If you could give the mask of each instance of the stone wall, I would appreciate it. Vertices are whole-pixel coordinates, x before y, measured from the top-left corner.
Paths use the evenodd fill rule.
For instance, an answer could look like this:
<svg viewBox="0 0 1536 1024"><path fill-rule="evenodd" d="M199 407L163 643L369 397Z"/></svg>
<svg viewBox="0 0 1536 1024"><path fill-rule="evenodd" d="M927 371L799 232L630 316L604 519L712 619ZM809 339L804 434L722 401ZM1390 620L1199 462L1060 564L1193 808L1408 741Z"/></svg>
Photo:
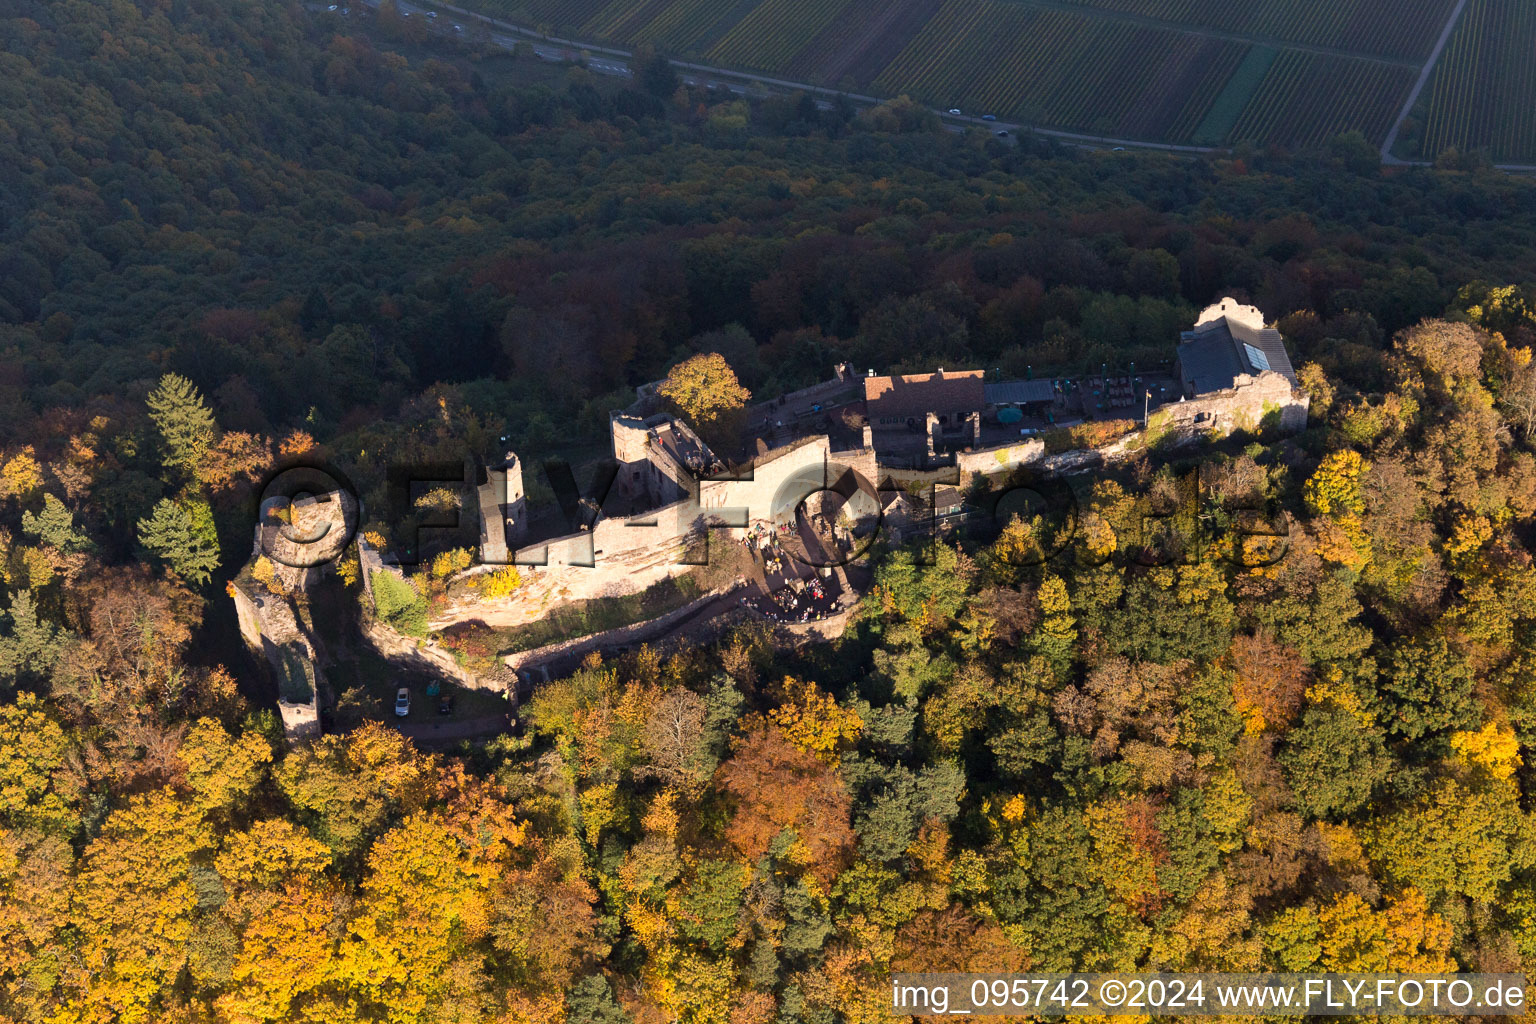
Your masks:
<svg viewBox="0 0 1536 1024"><path fill-rule="evenodd" d="M481 545L485 561L503 565L508 560L509 546L521 543L527 533L526 500L521 462L514 453L507 452L500 466L486 467L486 482L478 486L476 495L480 518Z"/></svg>
<svg viewBox="0 0 1536 1024"><path fill-rule="evenodd" d="M1045 443L1039 439L1029 439L1005 445L956 453L956 467L960 471L962 480L968 480L973 473L992 474L1007 471L1019 466L1037 462L1045 457Z"/></svg>
<svg viewBox="0 0 1536 1024"><path fill-rule="evenodd" d="M819 435L769 452L729 479L704 479L694 484L694 492L680 501L633 516L600 518L592 528L519 549L514 557L524 581L517 600L529 609L528 621L538 618L541 609L555 603L634 594L695 567L683 561L687 538L706 527L741 530L753 524L787 519L803 499L836 484L852 468L873 489L876 471L873 451L831 452L828 438ZM625 450L616 443L616 456Z"/></svg>
<svg viewBox="0 0 1536 1024"><path fill-rule="evenodd" d="M262 646L262 629L259 609L252 596L237 584L231 583L227 589L235 607L240 632L247 645L254 651L259 651Z"/></svg>
<svg viewBox="0 0 1536 1024"><path fill-rule="evenodd" d="M468 688L503 691L503 682L496 679L484 679L462 668L451 651L430 640L405 636L386 623L372 617L372 579L376 573L388 572L404 580L404 574L398 567L385 564L377 552L361 536L357 539L361 580L367 598L364 637L385 659L405 663L413 669L447 677Z"/></svg>
<svg viewBox="0 0 1536 1024"><path fill-rule="evenodd" d="M238 583L231 583L228 592L235 605L242 638L260 656L279 693L278 708L286 737L291 744L320 735L319 707L323 699L324 680L318 665L320 658L310 637L300 625L292 600L272 593L257 583L250 590ZM302 685L289 678L291 672L303 674Z"/></svg>
<svg viewBox="0 0 1536 1024"><path fill-rule="evenodd" d="M359 535L356 540L356 545L359 559L360 577L368 603L371 607L373 601L372 578L374 573L386 569L378 551L371 546L363 536Z"/></svg>
<svg viewBox="0 0 1536 1024"><path fill-rule="evenodd" d="M664 579L681 574L692 568L682 562L684 540L702 513L695 500L689 499L637 516L599 519L593 528L523 548L513 556L524 582L519 597L545 606L559 601L618 596L637 592Z"/></svg>
<svg viewBox="0 0 1536 1024"><path fill-rule="evenodd" d="M535 669L545 663L558 659L581 658L593 650L647 643L661 638L677 625L710 604L738 589L738 583L703 594L683 607L653 619L582 637L573 638L505 656L504 661L513 671Z"/></svg>
<svg viewBox="0 0 1536 1024"><path fill-rule="evenodd" d="M322 733L317 704L313 702L306 704L294 704L279 700L278 708L286 739L291 745L319 737Z"/></svg>
<svg viewBox="0 0 1536 1024"><path fill-rule="evenodd" d="M369 618L363 629L365 639L386 659L398 663L402 662L412 669L449 678L467 688L503 692L504 684L502 680L482 678L462 668L451 651L433 642L405 636L379 620Z"/></svg>
<svg viewBox="0 0 1536 1024"><path fill-rule="evenodd" d="M802 500L833 482L838 474L831 452L829 438L819 434L770 451L757 457L750 466L735 475L735 479L704 480L699 483L699 503L704 510L722 514L727 510L734 510L734 518L743 524L782 521L791 515Z"/></svg>
<svg viewBox="0 0 1536 1024"><path fill-rule="evenodd" d="M1256 377L1244 374L1237 377L1232 388L1208 393L1191 399L1167 403L1152 413L1148 421L1149 433L1158 435L1173 431L1183 434L1214 432L1223 436L1239 430L1252 432L1264 424L1266 417L1275 416L1274 422L1282 431L1293 432L1306 428L1310 398L1295 389L1282 374L1266 370Z"/></svg>
<svg viewBox="0 0 1536 1024"><path fill-rule="evenodd" d="M851 488L878 488L886 474L911 478L914 473L879 464L873 446L833 453L826 435L807 437L759 455L750 465L725 477L693 480L685 468L653 442L653 430L673 422L663 415L643 419L615 413L610 422L614 458L622 464L620 481L632 496L684 495L657 508L628 517L600 517L591 528L518 549L512 556L525 582L498 620L503 626L536 620L557 603L630 595L694 568L683 561L688 539L706 529L742 530L757 523L788 521L801 501L830 487L851 498ZM1162 407L1154 416L1150 436L1160 440L1172 433L1185 437L1255 428L1273 413L1284 430L1300 429L1306 423L1306 400L1279 374L1265 373L1256 378L1240 377L1233 389ZM1137 433L1104 450L1062 453L1048 458L1043 440L1032 438L955 454L953 467L943 466L941 483L962 484L976 474L993 475L1034 464L1043 472L1078 472L1146 444L1148 437ZM872 494L870 503L853 498L849 513L874 512L879 498ZM439 625L474 617L474 608L456 608ZM373 562L360 542L366 586ZM813 512L838 503L811 501Z"/></svg>
<svg viewBox="0 0 1536 1024"><path fill-rule="evenodd" d="M262 502L255 531L255 552L268 558L278 580L287 591L304 591L317 583L325 571L332 571L357 527L362 510L354 496L343 490L330 490L299 497L291 502L286 496L275 496Z"/></svg>
<svg viewBox="0 0 1536 1024"><path fill-rule="evenodd" d="M674 502L691 493L693 485L692 476L686 468L655 442L654 432L659 429L672 430L703 446L686 426L663 413L640 419L620 413L610 414L610 433L613 456L621 468L615 483L619 494L626 498L647 497L651 502L661 504Z"/></svg>

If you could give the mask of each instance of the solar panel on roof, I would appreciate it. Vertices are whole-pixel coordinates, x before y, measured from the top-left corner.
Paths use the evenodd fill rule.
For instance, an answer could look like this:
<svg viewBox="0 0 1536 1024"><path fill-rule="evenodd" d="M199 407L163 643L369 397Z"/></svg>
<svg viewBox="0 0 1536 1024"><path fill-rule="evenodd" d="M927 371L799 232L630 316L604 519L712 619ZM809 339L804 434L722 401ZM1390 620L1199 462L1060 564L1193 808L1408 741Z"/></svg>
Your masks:
<svg viewBox="0 0 1536 1024"><path fill-rule="evenodd" d="M1268 358L1264 352L1251 344L1244 343L1243 348L1250 364L1255 370L1266 371L1271 369Z"/></svg>

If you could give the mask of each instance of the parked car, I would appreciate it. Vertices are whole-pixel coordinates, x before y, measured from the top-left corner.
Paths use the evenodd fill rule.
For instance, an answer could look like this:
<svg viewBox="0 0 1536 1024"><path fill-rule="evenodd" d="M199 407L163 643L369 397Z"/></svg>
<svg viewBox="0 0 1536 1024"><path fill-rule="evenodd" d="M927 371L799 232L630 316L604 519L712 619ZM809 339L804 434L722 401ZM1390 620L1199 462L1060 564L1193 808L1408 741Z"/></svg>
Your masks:
<svg viewBox="0 0 1536 1024"><path fill-rule="evenodd" d="M454 700L453 696L449 694L444 694L439 702L437 710L439 715L449 715L453 713L454 709Z"/></svg>
<svg viewBox="0 0 1536 1024"><path fill-rule="evenodd" d="M438 16L438 13L434 11L430 11L426 13L426 17L430 20L436 20Z"/></svg>
<svg viewBox="0 0 1536 1024"><path fill-rule="evenodd" d="M998 137L1009 137L1009 132L1005 129L996 131L995 134Z"/></svg>
<svg viewBox="0 0 1536 1024"><path fill-rule="evenodd" d="M958 108L951 108L948 110L948 114L958 116L962 114L962 111Z"/></svg>
<svg viewBox="0 0 1536 1024"><path fill-rule="evenodd" d="M462 33L463 29L462 25L454 24L453 27L453 31L457 33Z"/></svg>
<svg viewBox="0 0 1536 1024"><path fill-rule="evenodd" d="M332 4L327 7L327 11L334 12L338 10L339 5L335 4Z"/></svg>
<svg viewBox="0 0 1536 1024"><path fill-rule="evenodd" d="M394 707L394 714L398 717L408 717L410 710L410 698L408 688L402 687L398 689Z"/></svg>
<svg viewBox="0 0 1536 1024"><path fill-rule="evenodd" d="M997 120L997 117L995 115L987 114L982 116L982 120L985 121L992 122Z"/></svg>

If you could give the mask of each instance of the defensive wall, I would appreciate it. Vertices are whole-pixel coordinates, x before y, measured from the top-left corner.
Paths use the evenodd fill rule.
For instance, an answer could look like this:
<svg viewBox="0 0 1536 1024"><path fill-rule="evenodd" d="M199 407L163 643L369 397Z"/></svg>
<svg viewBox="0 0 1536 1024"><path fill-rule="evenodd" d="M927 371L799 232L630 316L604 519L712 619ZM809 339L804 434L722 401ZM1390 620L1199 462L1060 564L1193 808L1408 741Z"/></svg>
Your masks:
<svg viewBox="0 0 1536 1024"><path fill-rule="evenodd" d="M462 668L453 652L429 639L407 636L371 614L366 619L363 630L364 639L385 659L414 670L450 678L466 688L504 691L504 681L482 678ZM360 570L360 577L365 593L367 609L372 610L374 578L380 573L392 574L409 586L402 571L398 567L385 563L380 555L362 535L356 541Z"/></svg>
<svg viewBox="0 0 1536 1024"><path fill-rule="evenodd" d="M511 554L524 582L497 612L502 625L536 621L560 603L630 595L692 570L687 549L707 533L722 540L756 525L788 522L803 502L812 515L839 509L848 520L868 522L884 505L875 489L920 480L963 486L974 474L997 475L1028 465L1047 475L1079 472L1147 448L1270 426L1289 432L1305 427L1309 401L1280 374L1239 375L1231 388L1163 405L1150 416L1146 428L1102 447L1049 454L1038 437L953 453L950 465L934 465L926 472L883 463L867 428L863 447L837 452L823 433L761 451L746 467L724 467L686 426L664 415L641 417L616 412L611 418L612 449L629 505L644 511L605 517L583 502L591 526L535 544L523 544ZM279 577L271 590L253 582L230 588L247 642L261 651L284 688L283 717L291 737L318 729L317 694L298 700L304 677L324 685L315 667L322 661L283 594L304 591L325 567L290 568L273 556ZM293 501L286 512L264 505L255 538L256 554L283 552L289 543L301 544L329 524L345 537L361 511L346 495L320 493ZM425 640L404 636L377 620L368 625L365 636L384 656L479 687L500 688L502 682L482 680L460 668L451 651ZM526 528L526 511L518 457L507 452L506 463L490 472L478 506L483 518L494 515L499 523L482 523L482 537L504 528L516 541ZM378 572L405 576L360 536L357 541L361 580L370 607ZM488 606L474 598L434 616L434 628L475 617ZM502 551L484 550L488 562Z"/></svg>
<svg viewBox="0 0 1536 1024"><path fill-rule="evenodd" d="M633 515L598 518L590 528L520 548L513 559L524 581L515 599L527 608L530 622L552 603L629 595L695 568L683 560L688 543L707 529L745 530L749 526L788 519L801 501L809 499L814 512L836 503L838 494L861 505L854 497L862 480L872 485L877 472L873 451L832 452L825 435L800 440L761 455L750 465L692 481L690 494L680 500ZM616 444L615 454L633 454L633 450ZM629 435L629 425L614 421L623 435ZM879 506L867 500L871 513Z"/></svg>
<svg viewBox="0 0 1536 1024"><path fill-rule="evenodd" d="M1243 374L1237 376L1231 388L1210 392L1191 399L1167 403L1149 415L1147 426L1150 433L1159 434L1171 431L1182 433L1214 433L1225 436L1235 431L1254 431L1265 425L1268 418L1274 416L1272 423L1284 432L1294 432L1306 428L1310 398L1294 388L1284 376L1274 371L1265 371L1255 376Z"/></svg>
<svg viewBox="0 0 1536 1024"><path fill-rule="evenodd" d="M956 465L962 483L976 473L987 475L1008 471L1020 466L1027 465L1040 461L1045 455L1045 443L1038 439L1028 439L1015 443L966 451L956 452Z"/></svg>
<svg viewBox="0 0 1536 1024"><path fill-rule="evenodd" d="M678 624L697 614L701 609L736 590L740 584L733 584L706 592L685 605L656 618L581 637L572 638L505 656L504 661L514 671L535 670L551 662L582 658L591 651L618 646L629 646L651 642L665 636Z"/></svg>
<svg viewBox="0 0 1536 1024"><path fill-rule="evenodd" d="M974 474L995 475L1030 465L1047 474L1076 472L1142 450L1149 442L1174 443L1272 424L1287 432L1305 427L1308 401L1279 373L1266 372L1255 377L1239 376L1232 388L1165 405L1153 413L1146 428L1107 446L1047 455L1045 442L1037 438L954 452L953 464L924 473L882 464L873 443L852 451L833 451L828 436L816 434L761 453L747 466L697 476L675 455L679 446L703 445L686 428L661 414L641 419L618 413L611 418L614 456L634 496L684 496L638 514L597 517L592 527L516 550L513 558L525 582L514 599L522 621L537 620L555 603L630 595L694 568L684 559L687 546L706 529L742 530L758 524L788 521L803 500L813 515L841 504L853 520L876 514L881 504L872 489L887 481L927 478L963 486ZM470 617L465 609L457 609L449 621Z"/></svg>
<svg viewBox="0 0 1536 1024"><path fill-rule="evenodd" d="M680 500L692 491L692 479L704 468L692 471L680 458L679 444L663 444L662 434L702 451L708 451L692 432L666 415L658 414L643 419L621 413L610 415L610 432L613 454L621 469L615 483L624 498L645 499L650 504L666 504Z"/></svg>
<svg viewBox="0 0 1536 1024"><path fill-rule="evenodd" d="M319 656L312 639L301 626L292 599L275 594L260 584L229 583L227 591L234 603L241 634L248 646L263 660L278 692L278 707L286 739L292 743L319 736L320 732L319 708L324 681L318 669Z"/></svg>

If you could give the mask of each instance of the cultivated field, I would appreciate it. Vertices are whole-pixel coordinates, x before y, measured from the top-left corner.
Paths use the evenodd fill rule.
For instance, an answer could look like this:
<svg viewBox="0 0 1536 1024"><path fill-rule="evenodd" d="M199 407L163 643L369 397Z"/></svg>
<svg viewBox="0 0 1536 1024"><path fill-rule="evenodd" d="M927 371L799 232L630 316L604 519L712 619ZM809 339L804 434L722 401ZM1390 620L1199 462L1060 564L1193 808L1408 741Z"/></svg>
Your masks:
<svg viewBox="0 0 1536 1024"><path fill-rule="evenodd" d="M1487 149L1496 160L1536 165L1536 5L1529 0L1469 0L1469 5L1438 64L1420 111L1423 128L1421 155L1434 156L1453 146L1460 150Z"/></svg>
<svg viewBox="0 0 1536 1024"><path fill-rule="evenodd" d="M1317 144L1342 131L1359 130L1377 144L1385 137L1447 22L1457 0L793 0L468 0L486 12L581 38L624 46L648 44L678 56L838 88L884 95L908 94L927 103L1029 124L1119 138L1182 144L1222 145L1244 141L1293 147ZM1536 0L1470 0L1469 12L1443 59L1453 66L1437 74L1426 132L1434 145L1462 145L1478 137L1508 153L1532 153L1531 101L1536 99ZM1526 104L1523 117L1488 114L1489 96Z"/></svg>
<svg viewBox="0 0 1536 1024"><path fill-rule="evenodd" d="M1420 61L1427 57L1454 4L1454 0L1250 0L1073 0L1075 6L1160 19L1183 26L1202 27L1256 37L1273 42L1312 45L1384 57Z"/></svg>
<svg viewBox="0 0 1536 1024"><path fill-rule="evenodd" d="M1414 71L1395 66L1289 50L1280 52L1229 133L1229 138L1264 140L1292 147L1315 145L1343 131L1358 130L1378 142L1386 134L1412 84Z"/></svg>

